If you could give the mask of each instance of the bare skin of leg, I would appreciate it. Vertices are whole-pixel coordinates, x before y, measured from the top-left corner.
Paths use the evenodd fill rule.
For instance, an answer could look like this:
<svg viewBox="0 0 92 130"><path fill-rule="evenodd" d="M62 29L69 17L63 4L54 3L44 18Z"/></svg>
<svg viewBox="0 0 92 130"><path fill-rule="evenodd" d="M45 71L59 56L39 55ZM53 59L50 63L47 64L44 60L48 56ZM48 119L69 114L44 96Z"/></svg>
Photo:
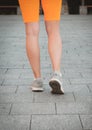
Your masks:
<svg viewBox="0 0 92 130"><path fill-rule="evenodd" d="M40 68L40 52L38 40L39 36L39 22L33 22L29 23L25 23L26 38L26 49L28 58L34 74L34 78L40 78L41 77Z"/></svg>
<svg viewBox="0 0 92 130"><path fill-rule="evenodd" d="M61 72L59 71L61 71L60 68L61 61L62 49L62 42L60 34L60 21L45 21L45 24L48 37L48 49L52 64L53 71Z"/></svg>
<svg viewBox="0 0 92 130"><path fill-rule="evenodd" d="M27 23L25 24L26 32L26 45L27 55L29 59L29 61L31 65L34 75L35 78L37 78L41 77L40 68L40 51L38 42L39 34L39 23L37 22L33 22L35 23ZM60 63L61 59L62 45L60 34L60 25L59 21L45 21L46 29L48 36L48 49L52 64L53 70L56 71L60 72Z"/></svg>

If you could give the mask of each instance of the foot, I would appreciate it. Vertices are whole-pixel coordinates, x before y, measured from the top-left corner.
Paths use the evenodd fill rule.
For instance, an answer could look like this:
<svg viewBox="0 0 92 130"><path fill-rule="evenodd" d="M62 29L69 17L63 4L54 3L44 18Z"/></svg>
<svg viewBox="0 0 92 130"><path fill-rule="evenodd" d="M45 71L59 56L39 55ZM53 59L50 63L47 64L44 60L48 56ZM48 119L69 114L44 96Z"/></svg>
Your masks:
<svg viewBox="0 0 92 130"><path fill-rule="evenodd" d="M42 92L43 90L43 80L40 78L36 79L32 82L31 86L32 90L32 91L37 92Z"/></svg>
<svg viewBox="0 0 92 130"><path fill-rule="evenodd" d="M49 82L49 84L52 89L51 93L56 94L64 94L64 91L62 85L62 74L57 72L54 72L52 77Z"/></svg>

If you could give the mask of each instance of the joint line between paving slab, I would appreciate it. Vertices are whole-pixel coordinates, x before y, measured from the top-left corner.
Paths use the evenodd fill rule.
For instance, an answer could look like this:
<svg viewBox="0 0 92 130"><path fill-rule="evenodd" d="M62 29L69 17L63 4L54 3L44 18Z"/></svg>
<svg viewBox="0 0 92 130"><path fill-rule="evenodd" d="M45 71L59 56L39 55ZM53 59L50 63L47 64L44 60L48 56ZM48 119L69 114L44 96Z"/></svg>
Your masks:
<svg viewBox="0 0 92 130"><path fill-rule="evenodd" d="M15 95L17 93L19 86L17 85L15 92Z"/></svg>
<svg viewBox="0 0 92 130"><path fill-rule="evenodd" d="M13 103L12 103L10 108L9 115L10 115L13 105Z"/></svg>
<svg viewBox="0 0 92 130"><path fill-rule="evenodd" d="M78 114L79 118L82 128L83 130L83 125L81 120L80 115L79 116Z"/></svg>
<svg viewBox="0 0 92 130"><path fill-rule="evenodd" d="M74 94L74 92L72 92L74 99L75 103L76 102L76 98Z"/></svg>
<svg viewBox="0 0 92 130"><path fill-rule="evenodd" d="M2 87L5 80L4 78L1 84Z"/></svg>
<svg viewBox="0 0 92 130"><path fill-rule="evenodd" d="M5 72L5 75L9 69L8 67Z"/></svg>
<svg viewBox="0 0 92 130"><path fill-rule="evenodd" d="M55 102L55 113L57 116L57 106Z"/></svg>
<svg viewBox="0 0 92 130"><path fill-rule="evenodd" d="M71 79L68 79L70 86L72 84L70 80Z"/></svg>
<svg viewBox="0 0 92 130"><path fill-rule="evenodd" d="M31 130L31 126L32 120L32 115L31 115L29 127L29 130Z"/></svg>
<svg viewBox="0 0 92 130"><path fill-rule="evenodd" d="M36 103L35 100L35 93L33 93L32 103Z"/></svg>
<svg viewBox="0 0 92 130"><path fill-rule="evenodd" d="M83 79L83 76L81 72L79 72L80 75Z"/></svg>
<svg viewBox="0 0 92 130"><path fill-rule="evenodd" d="M92 92L88 84L87 87L90 93Z"/></svg>

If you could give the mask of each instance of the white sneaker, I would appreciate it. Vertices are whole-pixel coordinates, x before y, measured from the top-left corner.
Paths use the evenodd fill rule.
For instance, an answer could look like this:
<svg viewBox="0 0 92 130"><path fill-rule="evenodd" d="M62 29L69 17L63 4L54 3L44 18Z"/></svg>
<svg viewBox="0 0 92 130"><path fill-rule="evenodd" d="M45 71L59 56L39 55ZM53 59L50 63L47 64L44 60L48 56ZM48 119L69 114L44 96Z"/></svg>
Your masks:
<svg viewBox="0 0 92 130"><path fill-rule="evenodd" d="M64 91L62 85L62 74L57 72L54 72L52 77L49 82L49 84L52 89L51 93L52 92L54 94L64 94Z"/></svg>
<svg viewBox="0 0 92 130"><path fill-rule="evenodd" d="M32 91L37 92L42 92L44 90L43 87L43 80L40 78L36 79L32 82L31 86L32 90Z"/></svg>

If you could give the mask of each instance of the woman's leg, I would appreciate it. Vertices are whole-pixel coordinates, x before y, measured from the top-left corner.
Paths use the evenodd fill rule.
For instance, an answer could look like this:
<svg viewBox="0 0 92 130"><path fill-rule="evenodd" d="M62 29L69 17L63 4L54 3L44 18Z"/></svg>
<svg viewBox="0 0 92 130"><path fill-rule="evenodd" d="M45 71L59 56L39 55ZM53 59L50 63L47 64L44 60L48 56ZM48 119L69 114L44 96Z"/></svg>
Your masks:
<svg viewBox="0 0 92 130"><path fill-rule="evenodd" d="M62 42L60 34L60 21L45 21L46 29L48 36L48 49L52 64L53 70L59 72L60 72L61 57L62 51Z"/></svg>
<svg viewBox="0 0 92 130"><path fill-rule="evenodd" d="M60 21L58 20L56 21L45 21L47 34L48 34L48 49L52 64L52 67L54 72L52 77L49 82L50 87L51 85L52 90L51 92L55 94L64 94L64 91L62 85L62 78L61 69L60 71L61 66L59 65L61 65L61 61L62 47L62 41L60 35Z"/></svg>
<svg viewBox="0 0 92 130"><path fill-rule="evenodd" d="M29 23L25 23L26 35L26 47L27 55L29 59L29 61L31 65L34 75L35 78L40 78L41 77L40 68L40 51L38 42L39 34L39 22L31 22Z"/></svg>
<svg viewBox="0 0 92 130"><path fill-rule="evenodd" d="M39 7L40 1L38 0L19 0L19 4L21 9L22 14L24 23L25 23L26 39L26 47L27 55L29 59L29 61L33 71L35 80L33 80L33 82L31 84L32 91L43 91L43 82L42 78L39 77L41 77L40 68L40 51L38 42L39 34Z"/></svg>

